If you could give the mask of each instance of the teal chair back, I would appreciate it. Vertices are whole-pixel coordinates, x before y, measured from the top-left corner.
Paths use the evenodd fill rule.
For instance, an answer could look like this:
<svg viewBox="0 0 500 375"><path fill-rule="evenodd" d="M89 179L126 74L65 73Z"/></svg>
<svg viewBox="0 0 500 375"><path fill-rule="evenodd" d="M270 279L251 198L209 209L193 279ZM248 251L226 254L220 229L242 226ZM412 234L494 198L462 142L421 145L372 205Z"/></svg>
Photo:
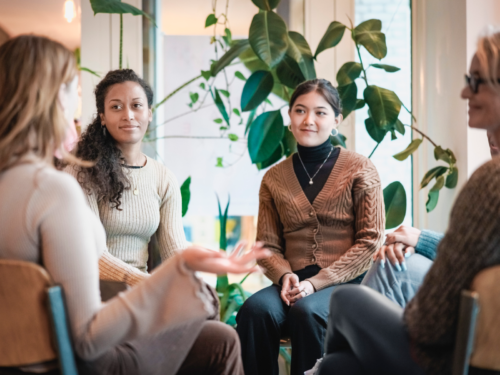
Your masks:
<svg viewBox="0 0 500 375"><path fill-rule="evenodd" d="M77 369L69 331L62 289L59 285L54 285L50 277L43 267L33 263L15 260L0 260L0 318L0 367L13 367L28 366L58 360L61 373L65 375L77 375Z"/></svg>

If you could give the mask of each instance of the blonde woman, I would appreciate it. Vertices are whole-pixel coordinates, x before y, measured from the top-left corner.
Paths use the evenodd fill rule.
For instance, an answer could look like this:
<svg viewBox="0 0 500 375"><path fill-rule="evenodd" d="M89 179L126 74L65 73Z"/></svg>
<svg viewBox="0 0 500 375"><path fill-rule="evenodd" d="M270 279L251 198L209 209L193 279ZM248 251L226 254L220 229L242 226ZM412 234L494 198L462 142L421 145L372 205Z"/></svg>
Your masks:
<svg viewBox="0 0 500 375"><path fill-rule="evenodd" d="M453 353L458 322L460 295L462 290L469 288L474 277L483 269L500 264L500 189L500 158L496 157L478 169L471 177L460 193L452 210L448 229L437 249L437 256L415 296L404 309L381 294L365 286L346 286L340 288L332 294L326 344L326 356L320 368L319 374L345 374L424 375L451 374ZM461 97L469 102L469 126L490 131L496 144L500 144L500 31L481 37L478 44L478 49L472 60ZM484 370L473 369L472 373L485 373Z"/></svg>
<svg viewBox="0 0 500 375"><path fill-rule="evenodd" d="M30 35L13 38L0 47L0 208L0 258L21 260L43 265L55 283L63 286L74 347L78 356L83 362L79 374L133 375L158 374L243 374L238 339L233 329L219 322L206 321L207 316L214 314L212 297L195 276L194 270L217 273L231 272L244 273L255 268L247 263L269 255L259 245L241 257L231 257L199 247L190 247L166 261L148 278L135 287L104 304L100 302L98 258L106 249L105 230L89 208L81 188L72 177L53 168L53 156L57 152L66 160L81 165L86 164L68 155L63 146L76 96L76 65L73 54L60 44L45 38ZM69 118L64 117L64 108Z"/></svg>

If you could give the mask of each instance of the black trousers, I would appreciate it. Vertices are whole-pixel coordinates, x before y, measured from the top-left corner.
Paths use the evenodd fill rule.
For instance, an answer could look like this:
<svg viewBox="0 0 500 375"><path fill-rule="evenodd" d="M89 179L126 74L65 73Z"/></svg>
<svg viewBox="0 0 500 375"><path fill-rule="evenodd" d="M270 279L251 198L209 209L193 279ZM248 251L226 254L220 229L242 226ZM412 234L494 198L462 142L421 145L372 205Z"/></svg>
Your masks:
<svg viewBox="0 0 500 375"><path fill-rule="evenodd" d="M359 375L363 374L384 375L424 375L423 369L411 358L410 351L409 336L403 321L403 308L379 293L365 286L354 286L350 285L338 288L331 296L330 314L325 342L326 355L320 367L319 375Z"/></svg>
<svg viewBox="0 0 500 375"><path fill-rule="evenodd" d="M243 365L246 375L275 375L279 374L278 360L281 337L290 336L292 345L291 375L302 375L314 366L316 360L323 356L323 345L329 311L329 304L330 296L336 286L328 287L301 299L291 307L287 306L280 298L281 286L273 285L253 294L241 308L237 316L237 331L241 341ZM295 272L301 281L315 275L322 269L318 266L314 265ZM362 280L364 275L362 275L348 283L359 284Z"/></svg>

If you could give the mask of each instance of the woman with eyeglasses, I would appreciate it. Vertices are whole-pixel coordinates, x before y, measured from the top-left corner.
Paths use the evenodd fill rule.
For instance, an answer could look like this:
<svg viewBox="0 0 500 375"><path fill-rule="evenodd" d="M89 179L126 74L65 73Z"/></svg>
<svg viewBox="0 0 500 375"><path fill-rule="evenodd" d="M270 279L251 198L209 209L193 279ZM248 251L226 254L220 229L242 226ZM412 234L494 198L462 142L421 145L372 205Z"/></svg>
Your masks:
<svg viewBox="0 0 500 375"><path fill-rule="evenodd" d="M106 236L103 226L88 206L83 191L73 177L54 168L54 153L67 161L87 167L91 164L71 156L64 147L77 103L77 68L73 53L60 44L43 37L28 35L11 39L0 47L0 259L15 259L42 265L56 284L60 284L64 292L73 346L80 363L79 374L125 375L184 374L243 375L238 337L232 328L222 323L205 320L215 313L212 295L205 290L195 271L218 273L245 273L255 270L254 261L271 255L257 244L248 254L230 256L196 246L189 247L158 267L153 274L138 285L103 304L100 299L98 259L106 249ZM42 363L22 370L39 372L53 368L55 363ZM0 373L21 373L19 369L0 369Z"/></svg>
<svg viewBox="0 0 500 375"><path fill-rule="evenodd" d="M246 375L278 374L278 359L281 337L290 337L292 346L291 375L301 375L313 367L317 359L323 355L323 344L328 314L328 302L332 291L341 284L359 284L365 272L372 264L371 256L382 244L385 222L381 184L377 170L369 159L354 152L332 146L330 138L342 120L342 106L337 90L325 78L303 82L295 90L289 105L290 124L289 128L297 142L297 153L271 168L265 175L261 183L257 236L273 253L272 257L259 263L273 284L250 297L243 305L237 316L237 329L242 345L242 355Z"/></svg>
<svg viewBox="0 0 500 375"><path fill-rule="evenodd" d="M378 292L364 286L347 286L339 288L332 293L329 319L325 347L326 355L319 369L319 374L382 374L386 375L415 374L427 374L434 375L451 374L453 352L458 320L460 296L462 290L469 288L475 276L483 269L500 264L500 189L500 158L496 157L478 169L471 177L458 196L451 213L449 228L437 248L437 255L415 297L403 308ZM494 32L479 39L477 51L472 60L466 86L462 92L462 98L469 101L469 127L488 130L492 134L496 144L500 144L500 32Z"/></svg>

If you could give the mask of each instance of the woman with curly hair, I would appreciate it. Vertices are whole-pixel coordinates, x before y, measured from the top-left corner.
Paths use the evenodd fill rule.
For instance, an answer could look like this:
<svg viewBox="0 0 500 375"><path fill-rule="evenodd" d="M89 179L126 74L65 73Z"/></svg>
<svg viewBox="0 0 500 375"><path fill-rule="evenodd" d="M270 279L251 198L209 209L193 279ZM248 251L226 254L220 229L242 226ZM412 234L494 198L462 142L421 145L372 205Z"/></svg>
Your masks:
<svg viewBox="0 0 500 375"><path fill-rule="evenodd" d="M98 115L85 131L77 145L76 157L95 163L91 168L68 166L65 170L74 176L83 188L92 211L99 217L106 231L108 249L100 260L100 279L119 281L132 285L147 277L148 244L152 236L156 234L162 260L170 258L179 250L187 246L182 224L182 201L178 184L176 178L166 167L142 153L142 141L152 117L153 92L147 83L143 80L131 69L124 69L109 72L95 89L96 105Z"/></svg>

